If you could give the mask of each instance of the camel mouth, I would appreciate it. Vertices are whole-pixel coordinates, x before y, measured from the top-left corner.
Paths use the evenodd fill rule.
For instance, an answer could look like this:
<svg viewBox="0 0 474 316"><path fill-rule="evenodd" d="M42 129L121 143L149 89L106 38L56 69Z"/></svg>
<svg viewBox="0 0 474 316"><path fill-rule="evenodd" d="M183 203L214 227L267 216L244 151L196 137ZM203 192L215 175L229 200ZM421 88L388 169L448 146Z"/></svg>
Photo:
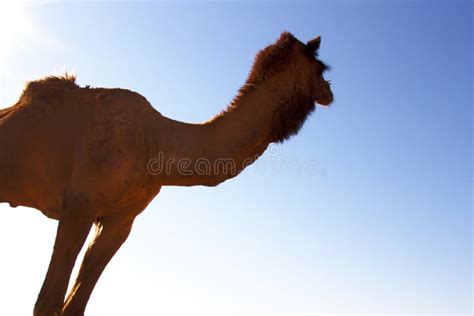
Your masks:
<svg viewBox="0 0 474 316"><path fill-rule="evenodd" d="M316 103L320 105L325 107L329 106L332 102L332 99L328 100L324 99L319 99L314 101L316 102Z"/></svg>
<svg viewBox="0 0 474 316"><path fill-rule="evenodd" d="M334 100L332 92L329 90L326 94L315 99L315 102L322 106L329 106L333 101Z"/></svg>
<svg viewBox="0 0 474 316"><path fill-rule="evenodd" d="M321 90L322 90L320 94L316 96L315 101L317 103L320 105L324 106L328 106L332 103L334 99L333 94L330 87L331 83L330 80L326 81L325 79L321 88Z"/></svg>

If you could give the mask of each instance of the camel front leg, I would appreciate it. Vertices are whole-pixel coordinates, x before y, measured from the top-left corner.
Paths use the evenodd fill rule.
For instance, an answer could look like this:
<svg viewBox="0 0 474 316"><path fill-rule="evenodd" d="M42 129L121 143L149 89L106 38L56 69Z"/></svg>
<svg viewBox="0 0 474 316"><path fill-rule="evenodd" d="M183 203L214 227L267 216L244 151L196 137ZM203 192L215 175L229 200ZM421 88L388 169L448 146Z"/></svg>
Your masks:
<svg viewBox="0 0 474 316"><path fill-rule="evenodd" d="M65 294L74 265L76 258L84 243L94 221L94 217L91 212L92 208L90 201L85 195L70 194L68 198L66 198L61 216L59 222L52 256L45 280L38 296L34 309L34 316L60 316L64 300Z"/></svg>
<svg viewBox="0 0 474 316"><path fill-rule="evenodd" d="M88 301L95 285L106 266L127 238L130 232L134 218L114 217L105 217L98 220L96 224L96 233L94 238L91 242L86 253L77 278L74 285L69 293L63 308L63 316L75 316L84 315L85 309Z"/></svg>

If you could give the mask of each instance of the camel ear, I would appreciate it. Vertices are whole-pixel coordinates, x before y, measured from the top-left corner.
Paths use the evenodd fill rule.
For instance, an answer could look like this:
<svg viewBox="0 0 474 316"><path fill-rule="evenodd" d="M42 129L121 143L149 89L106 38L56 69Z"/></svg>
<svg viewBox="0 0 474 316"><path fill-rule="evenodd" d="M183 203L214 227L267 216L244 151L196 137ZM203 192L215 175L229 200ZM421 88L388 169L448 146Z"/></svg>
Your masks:
<svg viewBox="0 0 474 316"><path fill-rule="evenodd" d="M311 53L316 54L320 46L321 38L322 37L318 36L317 37L307 42L307 47L310 51Z"/></svg>

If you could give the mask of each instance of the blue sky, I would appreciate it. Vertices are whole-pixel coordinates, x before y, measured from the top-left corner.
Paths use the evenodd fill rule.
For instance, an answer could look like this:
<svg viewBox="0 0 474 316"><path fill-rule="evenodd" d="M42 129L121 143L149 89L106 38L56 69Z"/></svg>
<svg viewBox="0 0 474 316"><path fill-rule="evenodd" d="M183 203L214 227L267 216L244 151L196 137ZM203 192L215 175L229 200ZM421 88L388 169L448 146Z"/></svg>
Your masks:
<svg viewBox="0 0 474 316"><path fill-rule="evenodd" d="M266 153L258 163L236 178L215 188L188 188L166 187L138 219L128 241L109 265L94 292L87 311L89 315L168 315L282 315L344 313L472 314L472 288L472 164L473 10L471 1L406 1L236 2L182 2L178 3L140 2L45 2L29 6L23 14L25 25L10 24L3 30L0 55L0 109L16 102L25 81L67 70L76 71L80 85L129 88L144 95L163 115L192 123L206 120L226 107L246 78L256 52L272 42L286 29L303 41L322 35L320 58L334 67L327 77L332 80L335 103L327 109L318 108L298 136ZM1 307L17 315L30 313L48 264L57 223L30 209L1 207L1 252L12 255L0 265L0 296L9 298Z"/></svg>

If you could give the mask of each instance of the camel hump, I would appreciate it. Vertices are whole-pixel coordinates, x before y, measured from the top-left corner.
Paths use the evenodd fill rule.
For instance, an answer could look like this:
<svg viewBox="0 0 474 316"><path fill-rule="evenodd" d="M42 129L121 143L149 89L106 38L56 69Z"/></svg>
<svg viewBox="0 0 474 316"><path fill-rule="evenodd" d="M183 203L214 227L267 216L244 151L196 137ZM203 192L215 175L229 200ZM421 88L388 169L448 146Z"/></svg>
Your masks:
<svg viewBox="0 0 474 316"><path fill-rule="evenodd" d="M62 76L50 76L37 80L28 82L22 94L22 98L27 98L31 97L44 96L52 95L60 91L67 91L80 88L75 82L75 76L70 74L66 74Z"/></svg>

